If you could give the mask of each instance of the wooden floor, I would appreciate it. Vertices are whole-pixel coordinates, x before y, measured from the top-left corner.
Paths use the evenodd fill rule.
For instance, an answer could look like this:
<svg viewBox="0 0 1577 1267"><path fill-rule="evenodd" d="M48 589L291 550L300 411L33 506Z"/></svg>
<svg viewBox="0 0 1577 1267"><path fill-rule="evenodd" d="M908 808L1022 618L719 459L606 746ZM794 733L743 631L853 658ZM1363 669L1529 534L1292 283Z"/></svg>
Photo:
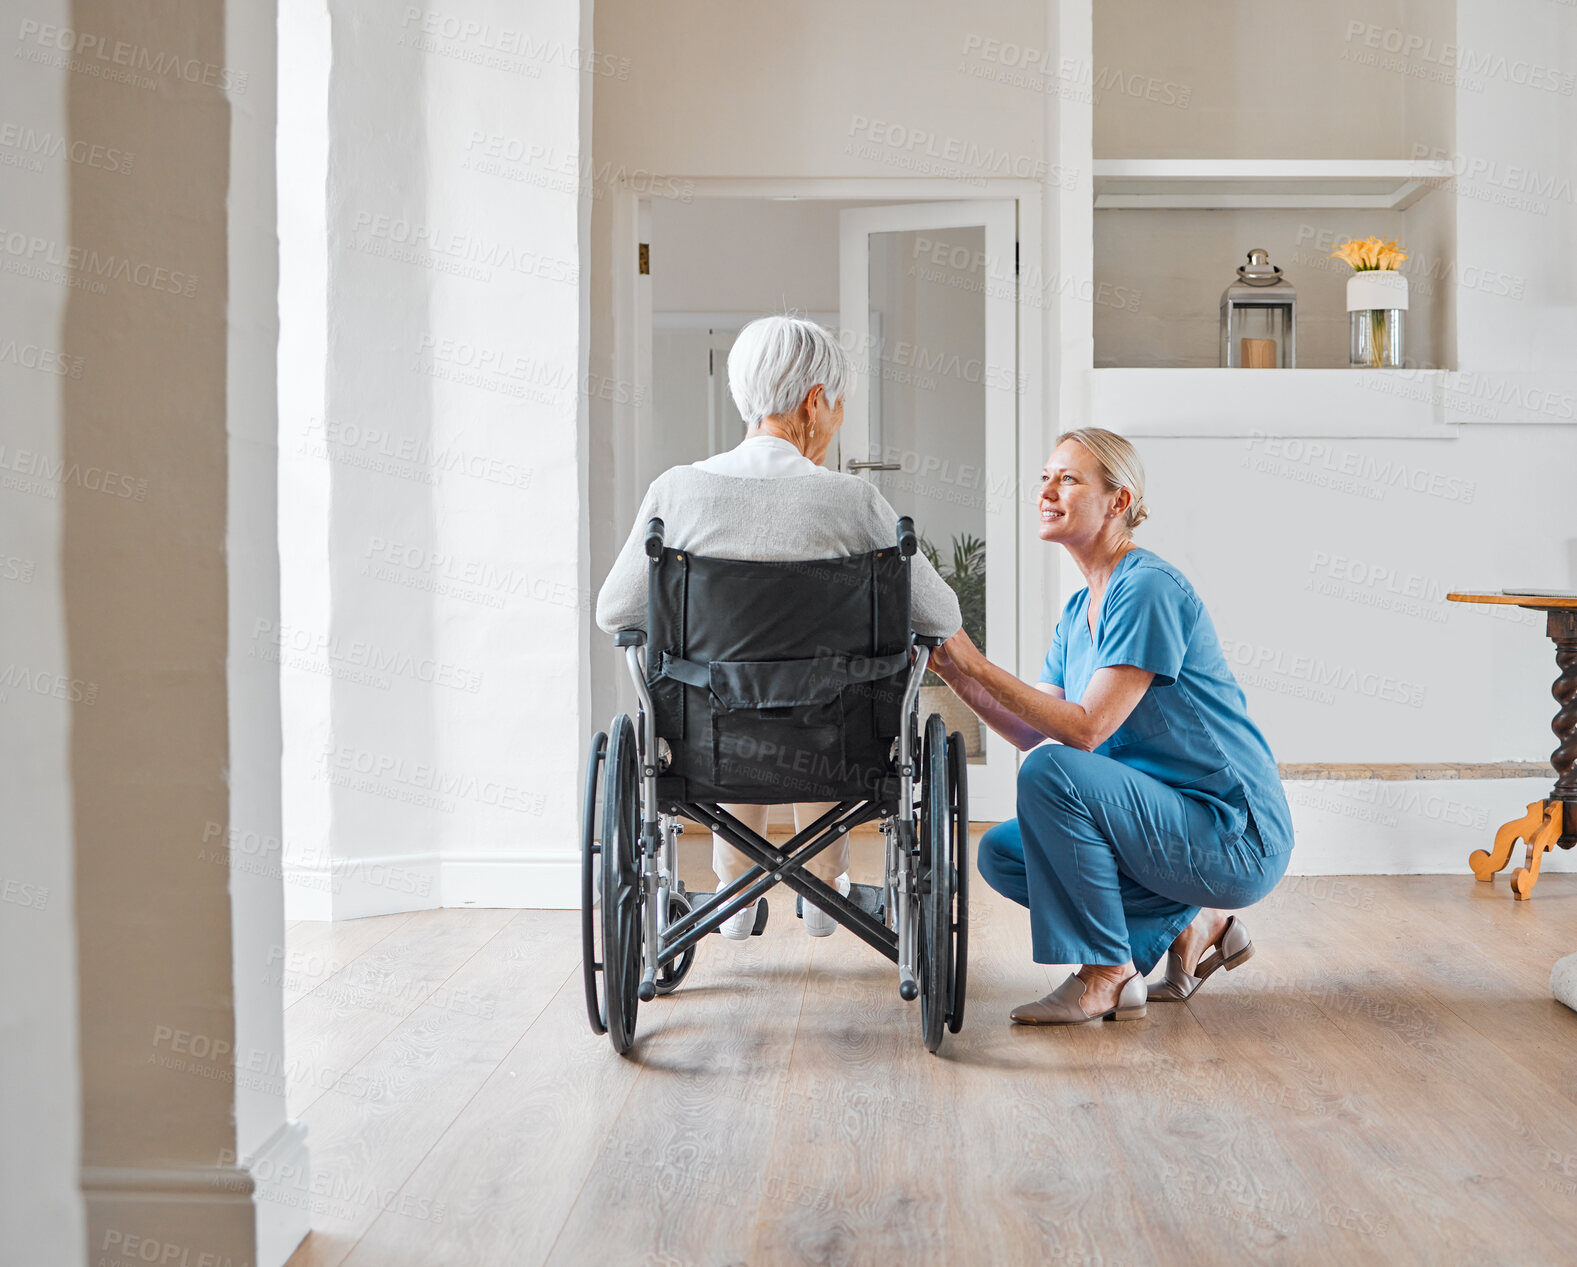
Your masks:
<svg viewBox="0 0 1577 1267"><path fill-rule="evenodd" d="M1146 1021L1047 1031L1009 1026L1010 1006L1046 992L1063 972L1031 963L1025 913L975 884L967 1026L932 1057L919 1042L917 1006L899 1000L893 967L846 932L812 941L778 889L767 935L741 944L709 938L682 990L641 1008L633 1058L621 1060L585 1023L576 913L465 909L290 927L286 978L290 1113L307 1123L315 1177L263 1195L313 1207L314 1229L290 1267L520 1267L531 1264L1127 1264L1308 1263L1571 1264L1577 1261L1577 1016L1547 995L1553 960L1577 948L1577 875L1553 874L1526 904L1469 877L1293 878L1246 917L1258 945L1253 962L1213 978L1190 1005L1153 1005Z"/></svg>

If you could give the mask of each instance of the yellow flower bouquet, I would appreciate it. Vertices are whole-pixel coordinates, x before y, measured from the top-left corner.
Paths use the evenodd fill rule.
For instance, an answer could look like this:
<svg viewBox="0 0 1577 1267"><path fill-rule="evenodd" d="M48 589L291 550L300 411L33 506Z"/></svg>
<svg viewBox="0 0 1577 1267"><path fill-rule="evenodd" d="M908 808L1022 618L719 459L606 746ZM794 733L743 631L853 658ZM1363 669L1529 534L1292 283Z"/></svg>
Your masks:
<svg viewBox="0 0 1577 1267"><path fill-rule="evenodd" d="M1398 265L1410 257L1396 240L1383 240L1375 237L1358 240L1354 239L1344 243L1331 253L1331 258L1341 258L1356 271L1386 270L1395 271Z"/></svg>
<svg viewBox="0 0 1577 1267"><path fill-rule="evenodd" d="M1403 314L1409 306L1407 280L1399 271L1399 265L1409 257L1397 241L1372 237L1344 242L1331 253L1331 258L1340 258L1352 267L1355 274L1347 284L1347 305L1351 318L1351 365L1374 368L1402 366Z"/></svg>

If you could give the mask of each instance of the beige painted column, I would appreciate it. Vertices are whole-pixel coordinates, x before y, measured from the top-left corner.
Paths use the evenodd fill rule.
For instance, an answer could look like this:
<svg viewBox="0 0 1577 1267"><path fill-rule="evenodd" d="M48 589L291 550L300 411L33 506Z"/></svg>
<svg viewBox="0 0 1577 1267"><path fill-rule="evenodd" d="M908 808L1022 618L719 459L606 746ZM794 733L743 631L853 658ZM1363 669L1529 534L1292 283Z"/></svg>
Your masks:
<svg viewBox="0 0 1577 1267"><path fill-rule="evenodd" d="M66 119L70 140L135 156L128 169L73 162L69 175L69 226L60 266L72 277L60 340L90 358L89 372L62 382L61 454L66 469L104 474L62 484L60 561L70 678L93 684L93 703L72 712L69 754L74 841L84 1192L89 1260L280 1263L305 1230L306 1205L254 1195L252 1168L272 1179L307 1173L304 1140L285 1121L280 984L269 972L284 933L278 860L226 848L231 839L279 839L278 670L246 658L231 612L278 610L274 438L275 253L273 233L274 5L268 0L205 0L183 5L76 0L65 27L21 24L24 56L66 59Z"/></svg>

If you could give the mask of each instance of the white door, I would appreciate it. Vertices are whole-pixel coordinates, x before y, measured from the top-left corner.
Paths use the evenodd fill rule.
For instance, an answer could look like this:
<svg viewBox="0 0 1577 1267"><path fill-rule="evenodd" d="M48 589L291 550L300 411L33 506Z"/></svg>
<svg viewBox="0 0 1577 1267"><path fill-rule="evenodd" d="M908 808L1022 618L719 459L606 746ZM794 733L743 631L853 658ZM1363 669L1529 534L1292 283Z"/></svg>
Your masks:
<svg viewBox="0 0 1577 1267"><path fill-rule="evenodd" d="M654 467L648 479L671 467L697 461L736 446L744 438L745 428L727 388L726 359L738 332L738 326L697 326L670 319L667 314L655 314L652 336L652 400L653 436L648 448Z"/></svg>
<svg viewBox="0 0 1577 1267"><path fill-rule="evenodd" d="M727 378L727 359L742 327L760 313L657 313L653 314L652 345L652 438L648 446L650 465L642 486L673 465L687 464L736 447L744 438L747 428L732 397ZM837 330L838 314L814 310L804 315L830 330Z"/></svg>
<svg viewBox="0 0 1577 1267"><path fill-rule="evenodd" d="M842 211L840 253L840 336L856 362L857 384L846 405L838 459L840 468L873 480L899 514L909 514L961 598L967 628L991 660L1011 670L1017 663L1017 409L1021 377L1017 364L1016 207L1011 200L978 200L859 208ZM990 821L1013 817L1018 751L971 717L944 687L927 694L925 711L944 711L950 729L959 728L974 749L969 772L971 818Z"/></svg>

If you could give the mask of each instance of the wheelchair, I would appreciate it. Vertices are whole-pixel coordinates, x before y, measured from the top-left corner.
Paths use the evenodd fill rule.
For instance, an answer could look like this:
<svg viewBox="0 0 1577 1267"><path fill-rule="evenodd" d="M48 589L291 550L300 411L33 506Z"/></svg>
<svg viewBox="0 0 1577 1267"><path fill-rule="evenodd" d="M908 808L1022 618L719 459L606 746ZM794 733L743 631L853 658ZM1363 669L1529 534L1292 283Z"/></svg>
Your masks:
<svg viewBox="0 0 1577 1267"><path fill-rule="evenodd" d="M933 1054L964 1021L968 936L968 805L964 743L935 713L919 725L917 697L935 639L915 635L910 626L910 561L918 545L910 518L898 522L895 546L849 557L787 563L713 559L666 547L662 520L650 520L645 541L649 570L647 627L617 632L640 703L635 720L622 713L591 742L584 787L581 888L583 973L589 1025L623 1056L634 1043L638 1006L675 991L690 970L702 939L781 883L897 964L899 997L918 1002L922 1040ZM848 898L803 868L813 857L873 820L886 837L883 886L853 885ZM676 841L686 821L719 835L752 862L746 872L714 894L689 893L678 877ZM726 812L723 803L770 804L808 801L837 803L779 848Z"/></svg>

